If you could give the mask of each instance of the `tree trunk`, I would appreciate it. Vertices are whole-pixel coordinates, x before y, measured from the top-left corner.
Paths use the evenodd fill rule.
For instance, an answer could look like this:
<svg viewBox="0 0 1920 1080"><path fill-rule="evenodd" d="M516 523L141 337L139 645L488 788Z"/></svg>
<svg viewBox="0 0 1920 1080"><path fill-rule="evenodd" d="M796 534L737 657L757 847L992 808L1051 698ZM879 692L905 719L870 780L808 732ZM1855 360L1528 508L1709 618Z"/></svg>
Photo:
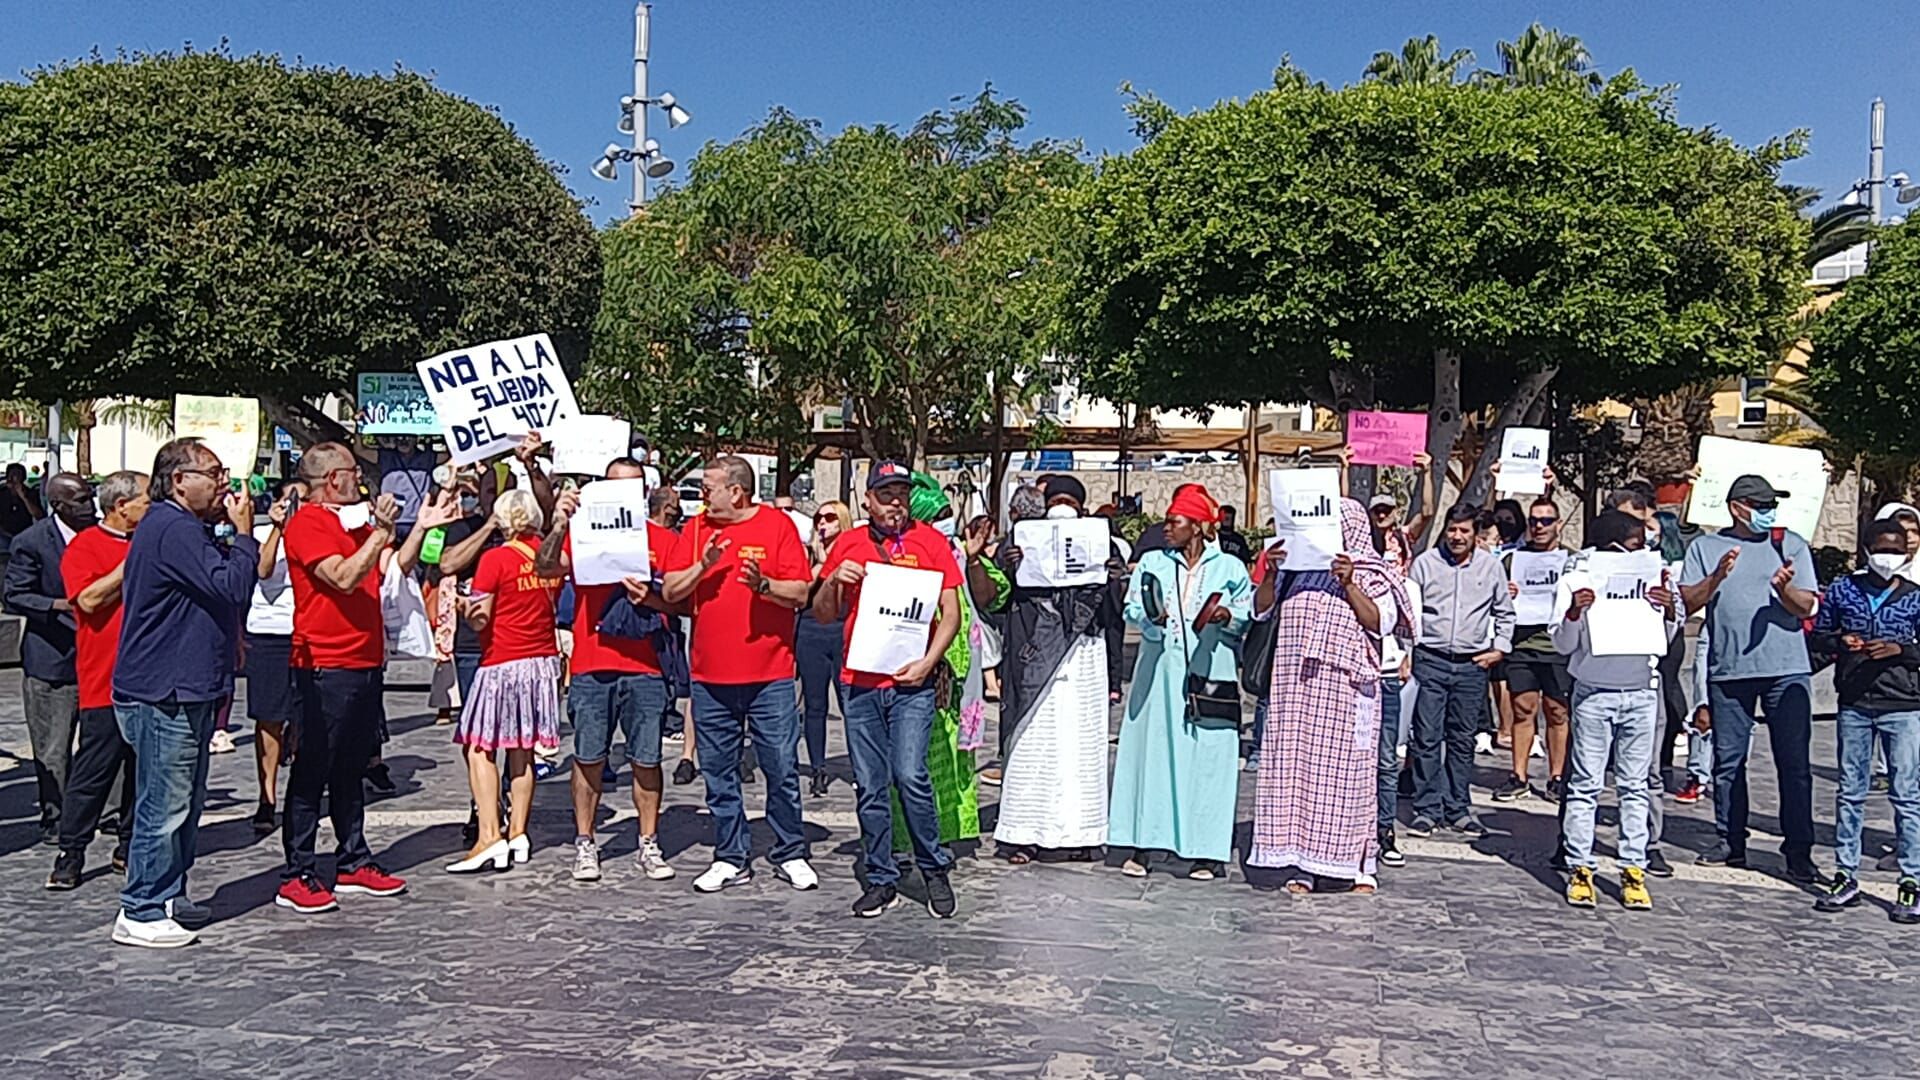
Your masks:
<svg viewBox="0 0 1920 1080"><path fill-rule="evenodd" d="M1346 431L1346 418L1353 411L1373 408L1376 403L1375 384L1372 372L1358 372L1349 365L1340 364L1330 368L1329 377L1333 393L1334 408L1341 418L1342 430ZM1371 465L1349 466L1348 472L1350 496L1365 505L1373 495L1378 483L1378 467Z"/></svg>
<svg viewBox="0 0 1920 1080"><path fill-rule="evenodd" d="M1430 467L1434 474L1435 496L1444 500L1449 464L1463 425L1460 401L1460 359L1447 350L1435 349L1433 358L1434 380L1428 415L1428 452L1432 460ZM1435 527L1429 530L1429 535L1436 536L1443 523L1439 520L1440 508L1433 508L1436 516ZM1410 505L1408 515L1427 508ZM1415 484L1413 494L1415 500L1420 496L1420 485Z"/></svg>
<svg viewBox="0 0 1920 1080"><path fill-rule="evenodd" d="M1559 370L1557 364L1525 375L1499 409L1492 424L1487 429L1483 447L1463 489L1462 500L1477 505L1485 505L1492 491L1492 465L1499 460L1503 433L1509 427L1517 425L1531 410Z"/></svg>
<svg viewBox="0 0 1920 1080"><path fill-rule="evenodd" d="M81 476L92 476L92 441L91 436L94 425L91 421L75 425L75 454L74 471Z"/></svg>

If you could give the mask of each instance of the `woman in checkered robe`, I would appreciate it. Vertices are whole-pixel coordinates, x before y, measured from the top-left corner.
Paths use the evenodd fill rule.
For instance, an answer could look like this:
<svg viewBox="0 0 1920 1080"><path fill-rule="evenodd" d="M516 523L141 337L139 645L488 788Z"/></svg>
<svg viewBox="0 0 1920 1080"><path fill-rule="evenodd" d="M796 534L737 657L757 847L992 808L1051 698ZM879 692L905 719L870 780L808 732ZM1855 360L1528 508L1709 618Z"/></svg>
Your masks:
<svg viewBox="0 0 1920 1080"><path fill-rule="evenodd" d="M1345 552L1331 570L1286 572L1281 550L1274 551L1279 604L1263 616L1280 618L1267 718L1261 749L1250 865L1288 870L1287 889L1297 893L1348 888L1372 892L1376 865L1376 769L1379 725L1381 721L1380 631L1407 636L1407 599L1401 579L1374 549L1365 512L1355 500L1341 499L1341 522Z"/></svg>

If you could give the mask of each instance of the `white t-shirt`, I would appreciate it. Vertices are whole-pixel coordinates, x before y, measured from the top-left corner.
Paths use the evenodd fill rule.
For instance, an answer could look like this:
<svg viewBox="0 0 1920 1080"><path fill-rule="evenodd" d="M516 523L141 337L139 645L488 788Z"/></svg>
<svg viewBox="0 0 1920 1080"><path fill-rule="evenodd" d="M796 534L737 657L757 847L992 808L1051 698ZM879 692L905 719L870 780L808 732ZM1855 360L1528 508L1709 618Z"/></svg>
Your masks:
<svg viewBox="0 0 1920 1080"><path fill-rule="evenodd" d="M276 552L273 568L269 577L258 582L254 589L245 627L247 634L289 636L293 633L294 599L288 574L283 544ZM264 545L272 529L271 524L256 525L254 532L255 539Z"/></svg>
<svg viewBox="0 0 1920 1080"><path fill-rule="evenodd" d="M1399 640L1392 631L1398 616L1392 594L1389 592L1375 601L1380 613L1381 639L1381 669L1383 675L1397 677L1405 651ZM1418 641L1418 625L1421 608L1419 587L1413 580L1407 578L1403 583L1410 606L1408 614L1414 640Z"/></svg>

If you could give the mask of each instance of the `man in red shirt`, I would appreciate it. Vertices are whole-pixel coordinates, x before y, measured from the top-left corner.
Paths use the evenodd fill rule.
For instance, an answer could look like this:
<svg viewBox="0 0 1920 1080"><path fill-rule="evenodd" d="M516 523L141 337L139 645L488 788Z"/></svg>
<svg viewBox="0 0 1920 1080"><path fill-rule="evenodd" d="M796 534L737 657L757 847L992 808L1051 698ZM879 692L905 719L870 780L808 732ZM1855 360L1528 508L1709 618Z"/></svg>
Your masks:
<svg viewBox="0 0 1920 1080"><path fill-rule="evenodd" d="M405 890L405 882L376 866L365 839L362 773L376 749L383 708L384 623L380 595L382 554L394 541L398 503L391 494L364 502L359 465L349 448L333 442L314 445L301 459L299 473L311 494L283 529L283 544L295 605L291 658L299 710L299 745L286 786L283 832L286 866L275 904L306 914L336 909L335 891L391 896ZM421 509L416 525L395 556L399 573L410 573L427 532L458 518L457 505L442 493ZM326 796L338 845L335 885L330 890L317 876L315 840L321 797Z"/></svg>
<svg viewBox="0 0 1920 1080"><path fill-rule="evenodd" d="M702 491L708 509L685 525L668 563L660 594L668 604L687 604L692 618L690 649L691 701L699 758L716 832L715 862L693 882L697 891L710 892L751 882L750 835L740 789L741 728L746 724L766 780L766 817L776 840L770 856L777 876L801 890L818 887L803 829L796 756L799 731L793 646L797 611L806 604L812 577L808 557L791 518L776 508L755 504L756 478L749 462L729 454L712 460L703 472Z"/></svg>
<svg viewBox="0 0 1920 1080"><path fill-rule="evenodd" d="M852 910L857 917L876 917L897 904L899 871L892 853L892 816L889 791L896 791L926 888L928 909L937 918L952 917L957 905L947 877L953 857L942 845L927 756L938 691L933 675L961 625L957 590L963 579L946 536L910 517L911 469L901 462L881 462L869 474L866 498L868 521L865 527L847 530L836 539L821 567L822 584L814 600L814 615L825 623L846 617L846 655L852 659L861 585L872 562L936 572L941 576L938 607L923 656L887 674L843 668L844 719L857 790L856 806L865 852L866 890Z"/></svg>
<svg viewBox="0 0 1920 1080"><path fill-rule="evenodd" d="M574 640L567 705L576 736L571 784L576 828L573 880L592 881L601 878L599 851L593 834L614 727L622 731L632 778L634 803L638 817L637 866L653 881L676 876L659 845L657 833L662 801L662 720L673 699L656 642L669 636L664 620L675 616L654 588L654 582L678 538L671 531L649 520L645 522L652 574L626 576L619 584L575 584ZM539 549L534 571L545 578L573 572L569 524L580 503L578 495L570 491L558 497L551 529ZM605 480L645 480L644 466L637 460L625 456L610 463ZM646 632L641 638L616 631Z"/></svg>
<svg viewBox="0 0 1920 1080"><path fill-rule="evenodd" d="M60 565L66 594L75 616L76 667L78 678L78 745L69 767L60 820L59 852L46 886L50 890L71 890L79 885L86 853L117 778L121 784L118 839L111 859L116 870L124 870L133 820L133 753L118 727L112 704L112 670L118 650L121 621L120 591L131 534L150 504L147 474L123 471L110 474L100 485L96 494L102 515L97 526L77 533L66 549Z"/></svg>

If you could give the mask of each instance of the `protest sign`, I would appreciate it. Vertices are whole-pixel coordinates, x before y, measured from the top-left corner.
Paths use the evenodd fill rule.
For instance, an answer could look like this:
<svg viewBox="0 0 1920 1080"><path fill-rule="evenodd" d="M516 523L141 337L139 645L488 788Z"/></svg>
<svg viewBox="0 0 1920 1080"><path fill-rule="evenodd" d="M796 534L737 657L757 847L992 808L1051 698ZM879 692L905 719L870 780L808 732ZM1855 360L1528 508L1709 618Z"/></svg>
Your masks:
<svg viewBox="0 0 1920 1080"><path fill-rule="evenodd" d="M1546 429L1523 427L1509 427L1504 431L1497 488L1509 494L1543 494L1547 488L1544 475L1549 451L1550 433Z"/></svg>
<svg viewBox="0 0 1920 1080"><path fill-rule="evenodd" d="M580 415L573 391L548 335L541 333L447 352L418 363L418 374L430 397L454 464L467 464L510 451L528 431L547 431Z"/></svg>
<svg viewBox="0 0 1920 1080"><path fill-rule="evenodd" d="M1415 463L1415 456L1425 450L1427 438L1427 416L1423 413L1412 413L1369 411L1353 411L1347 415L1347 442L1352 451L1351 463L1356 464L1410 466Z"/></svg>
<svg viewBox="0 0 1920 1080"><path fill-rule="evenodd" d="M938 610L943 575L936 571L897 566L882 562L867 562L844 664L849 670L889 676L925 656L934 617Z"/></svg>
<svg viewBox="0 0 1920 1080"><path fill-rule="evenodd" d="M419 377L413 373L361 373L357 376L356 399L356 422L358 433L365 435L409 435L423 437L437 436L442 433L433 405Z"/></svg>
<svg viewBox="0 0 1920 1080"><path fill-rule="evenodd" d="M244 479L252 473L258 461L260 447L259 404L252 398L211 397L181 394L176 395L174 409L174 432L176 438L194 437L200 440L236 478Z"/></svg>
<svg viewBox="0 0 1920 1080"><path fill-rule="evenodd" d="M568 524L574 580L579 585L615 584L630 575L646 580L652 577L648 539L647 490L643 478L594 481L579 490L580 505Z"/></svg>
<svg viewBox="0 0 1920 1080"><path fill-rule="evenodd" d="M1726 507L1726 495L1734 479L1745 474L1759 474L1777 489L1790 493L1779 502L1777 523L1810 541L1818 524L1828 482L1828 473L1824 455L1820 450L1782 446L1711 436L1702 437L1697 457L1701 475L1694 483L1686 520L1709 529L1729 526L1732 519Z"/></svg>
<svg viewBox="0 0 1920 1080"><path fill-rule="evenodd" d="M1334 556L1344 550L1340 513L1340 469L1273 469L1268 473L1276 539L1285 545L1284 570L1328 570Z"/></svg>
<svg viewBox="0 0 1920 1080"><path fill-rule="evenodd" d="M1586 580L1583 586L1594 590L1597 599L1584 615L1589 619L1588 644L1594 656L1621 655L1645 655L1664 656L1669 642L1663 613L1648 600L1649 590L1666 585L1666 569L1656 549L1631 552L1590 552L1583 568Z"/></svg>
<svg viewBox="0 0 1920 1080"><path fill-rule="evenodd" d="M614 459L631 455L631 425L629 421L615 417L591 414L574 417L562 426L543 433L553 448L553 473L585 475L597 477L604 475L608 466Z"/></svg>
<svg viewBox="0 0 1920 1080"><path fill-rule="evenodd" d="M1022 555L1016 574L1016 583L1024 587L1053 588L1103 584L1107 579L1106 561L1111 550L1111 534L1105 519L1097 518L1023 520L1013 526L1013 539Z"/></svg>
<svg viewBox="0 0 1920 1080"><path fill-rule="evenodd" d="M1509 579L1519 590L1514 599L1516 624L1523 626L1545 626L1551 621L1557 587L1565 567L1568 553L1561 548L1548 551L1515 550L1511 555Z"/></svg>

